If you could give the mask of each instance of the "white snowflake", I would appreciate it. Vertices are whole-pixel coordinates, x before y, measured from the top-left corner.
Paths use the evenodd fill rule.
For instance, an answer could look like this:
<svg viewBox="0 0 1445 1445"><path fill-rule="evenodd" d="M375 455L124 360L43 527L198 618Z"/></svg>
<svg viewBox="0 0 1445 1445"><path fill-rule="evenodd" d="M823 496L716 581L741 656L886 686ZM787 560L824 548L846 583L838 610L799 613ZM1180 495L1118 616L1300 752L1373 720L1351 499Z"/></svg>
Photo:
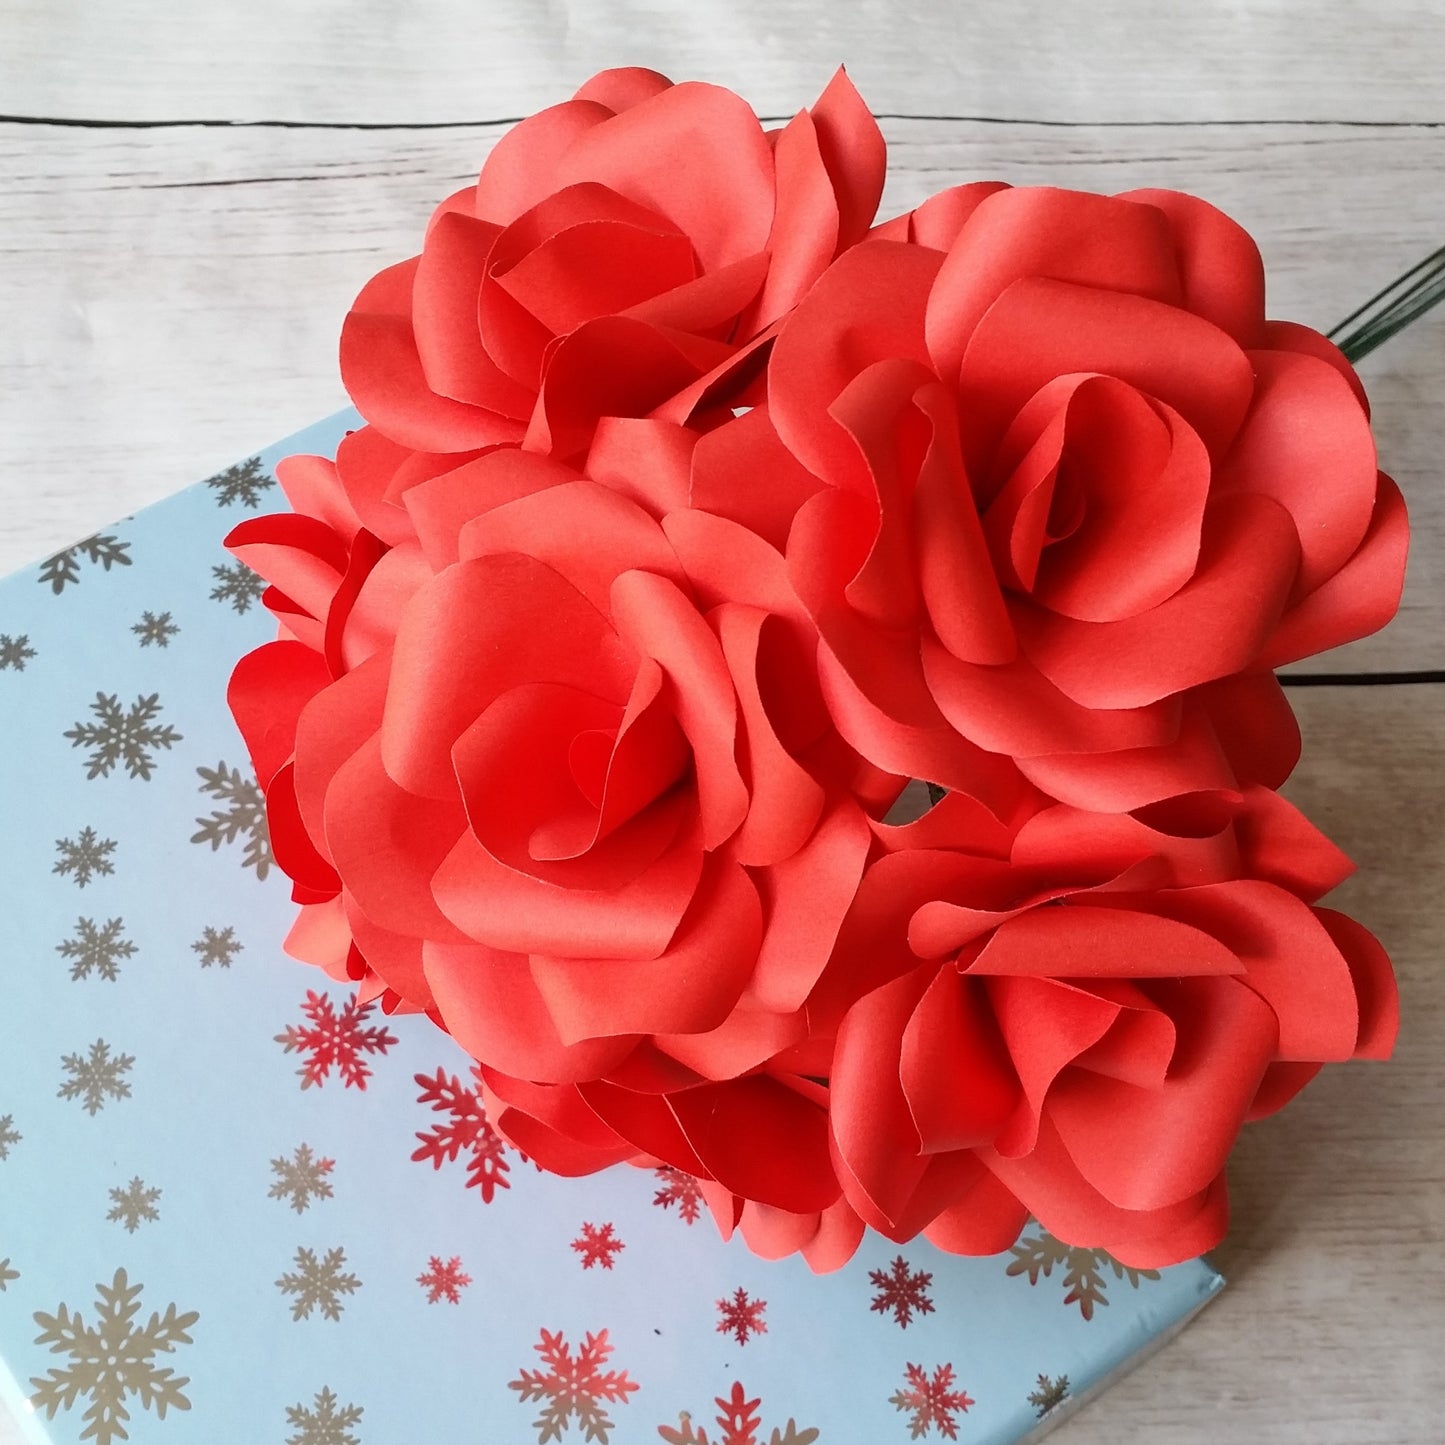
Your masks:
<svg viewBox="0 0 1445 1445"><path fill-rule="evenodd" d="M22 1135L13 1128L13 1115L7 1114L0 1117L0 1160L8 1159L10 1147L22 1141Z"/></svg>

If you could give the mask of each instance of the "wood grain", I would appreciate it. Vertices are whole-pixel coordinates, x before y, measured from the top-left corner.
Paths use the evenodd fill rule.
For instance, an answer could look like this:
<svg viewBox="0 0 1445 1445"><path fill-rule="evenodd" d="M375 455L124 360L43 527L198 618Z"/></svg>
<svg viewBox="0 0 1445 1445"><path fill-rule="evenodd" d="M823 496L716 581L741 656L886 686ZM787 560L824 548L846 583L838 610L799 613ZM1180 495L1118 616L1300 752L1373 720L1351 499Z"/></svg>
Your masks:
<svg viewBox="0 0 1445 1445"><path fill-rule="evenodd" d="M876 112L966 114L1072 121L1314 119L1409 121L1445 119L1445 9L1415 0L1229 0L1112 0L1087 6L1064 0L1015 0L1009 4L961 4L956 0L858 0L844 5L798 0L568 0L566 4L392 0L209 0L203 5L157 0L4 0L0 5L0 110L13 114L140 119L202 118L446 123L518 116L550 103L604 65L648 65L677 77L718 81L744 93L762 114L788 114L815 96L838 63L846 62Z"/></svg>

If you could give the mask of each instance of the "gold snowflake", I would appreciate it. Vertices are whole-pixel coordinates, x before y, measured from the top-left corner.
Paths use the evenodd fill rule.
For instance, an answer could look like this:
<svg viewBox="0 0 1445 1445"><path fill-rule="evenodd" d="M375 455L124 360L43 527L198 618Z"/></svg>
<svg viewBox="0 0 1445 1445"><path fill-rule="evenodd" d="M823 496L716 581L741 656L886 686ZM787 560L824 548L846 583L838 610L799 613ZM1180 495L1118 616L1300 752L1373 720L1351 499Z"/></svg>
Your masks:
<svg viewBox="0 0 1445 1445"><path fill-rule="evenodd" d="M9 1256L0 1260L0 1292L5 1292L9 1282L19 1278L19 1272L12 1268Z"/></svg>
<svg viewBox="0 0 1445 1445"><path fill-rule="evenodd" d="M147 1188L140 1176L135 1176L125 1188L118 1187L110 1189L109 1193L113 1206L107 1214L107 1220L123 1223L127 1233L134 1233L141 1223L158 1220L160 1214L154 1205L161 1195L160 1188Z"/></svg>
<svg viewBox="0 0 1445 1445"><path fill-rule="evenodd" d="M1038 1418L1042 1419L1059 1405L1068 1396L1070 1383L1067 1375L1061 1375L1055 1379L1041 1373L1038 1377L1038 1387L1027 1396L1028 1403L1034 1406Z"/></svg>
<svg viewBox="0 0 1445 1445"><path fill-rule="evenodd" d="M1078 1304L1081 1316L1087 1321L1092 1319L1096 1306L1108 1306L1106 1269L1110 1269L1116 1279L1127 1279L1132 1288L1138 1289L1141 1280L1158 1280L1161 1276L1156 1269L1139 1269L1125 1265L1103 1250L1070 1246L1040 1227L1038 1235L1023 1236L1010 1250L1014 1258L1005 1271L1009 1277L1027 1274L1031 1285L1036 1285L1041 1275L1046 1278L1051 1276L1056 1265L1064 1265L1062 1284L1065 1290L1064 1305Z"/></svg>
<svg viewBox="0 0 1445 1445"><path fill-rule="evenodd" d="M316 1156L308 1144L302 1143L295 1151L292 1157L281 1156L270 1161L270 1167L277 1177L268 1191L268 1197L280 1200L290 1199L291 1207L299 1214L309 1207L313 1195L317 1198L332 1198L334 1189L328 1177L334 1166L334 1160Z"/></svg>
<svg viewBox="0 0 1445 1445"><path fill-rule="evenodd" d="M114 866L110 858L117 846L116 840L100 838L93 827L85 826L75 838L56 839L57 857L51 872L64 876L71 874L76 885L81 888L86 887L94 876L114 874Z"/></svg>
<svg viewBox="0 0 1445 1445"><path fill-rule="evenodd" d="M156 645L162 648L168 647L171 638L181 630L172 620L172 614L168 611L157 614L145 610L140 621L132 625L131 629L138 637L140 647Z"/></svg>
<svg viewBox="0 0 1445 1445"><path fill-rule="evenodd" d="M338 1408L338 1397L326 1386L314 1396L315 1408L311 1409L300 1404L287 1408L287 1424L296 1428L296 1433L287 1437L286 1445L360 1445L358 1438L350 1433L350 1427L358 1424L363 1413L363 1407L351 1405Z"/></svg>
<svg viewBox="0 0 1445 1445"><path fill-rule="evenodd" d="M97 1283L96 1325L87 1325L81 1314L60 1303L56 1314L37 1311L33 1318L42 1331L34 1343L51 1346L51 1353L68 1355L71 1361L63 1368L52 1367L46 1377L31 1377L31 1404L53 1419L60 1408L71 1409L80 1397L90 1398L82 1438L103 1445L129 1438L124 1423L131 1418L125 1402L127 1395L138 1396L143 1408L153 1408L161 1420L169 1409L188 1410L191 1405L183 1390L190 1377L176 1377L171 1368L157 1368L154 1357L193 1342L189 1331L199 1317L198 1311L178 1312L175 1303L167 1305L164 1316L154 1311L143 1329L135 1326L143 1286L129 1284L125 1270L118 1268L111 1284Z"/></svg>
<svg viewBox="0 0 1445 1445"><path fill-rule="evenodd" d="M321 1260L310 1248L298 1247L295 1259L296 1271L284 1274L275 1283L280 1292L296 1296L291 1305L293 1321L308 1318L314 1309L319 1308L323 1317L334 1321L339 1320L344 1308L340 1296L353 1293L360 1287L361 1282L354 1274L341 1272L345 1261L344 1249L338 1247L327 1250Z"/></svg>
<svg viewBox="0 0 1445 1445"><path fill-rule="evenodd" d="M131 1096L131 1086L123 1076L135 1063L134 1057L126 1054L110 1055L109 1045L102 1039L97 1039L90 1047L88 1055L70 1054L62 1056L62 1065L70 1076L57 1091L57 1097L65 1099L81 1099L87 1112L93 1116L103 1107L107 1096L119 1099Z"/></svg>

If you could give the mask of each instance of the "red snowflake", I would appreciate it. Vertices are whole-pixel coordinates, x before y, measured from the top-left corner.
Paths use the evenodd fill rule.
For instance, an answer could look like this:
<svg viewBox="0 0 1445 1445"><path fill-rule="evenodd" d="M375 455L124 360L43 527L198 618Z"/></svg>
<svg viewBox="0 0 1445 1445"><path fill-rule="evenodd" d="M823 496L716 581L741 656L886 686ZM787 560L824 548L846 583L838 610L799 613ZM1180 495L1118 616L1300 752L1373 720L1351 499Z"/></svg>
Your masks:
<svg viewBox="0 0 1445 1445"><path fill-rule="evenodd" d="M883 1313L891 1311L900 1327L906 1329L916 1313L920 1315L934 1312L934 1305L926 1290L933 1280L930 1272L911 1272L905 1259L900 1254L894 1260L889 1270L869 1270L870 1281L877 1290L870 1307L872 1311Z"/></svg>
<svg viewBox="0 0 1445 1445"><path fill-rule="evenodd" d="M519 1370L519 1378L508 1383L510 1388L519 1392L520 1402L548 1401L533 1425L538 1431L538 1445L561 1439L570 1419L574 1416L586 1440L606 1445L614 1423L602 1409L603 1402L627 1404L627 1396L640 1387L622 1371L601 1371L612 1352L605 1329L587 1335L574 1360L562 1332L554 1334L542 1328L536 1348L547 1370Z"/></svg>
<svg viewBox="0 0 1445 1445"><path fill-rule="evenodd" d="M906 1365L905 1386L889 1398L898 1411L910 1411L910 1436L915 1439L929 1434L933 1426L937 1426L940 1436L949 1439L956 1439L958 1427L954 1412L966 1412L975 1402L962 1389L952 1390L955 1380L952 1364L937 1365L931 1378L924 1367L910 1363Z"/></svg>
<svg viewBox="0 0 1445 1445"><path fill-rule="evenodd" d="M454 1162L462 1151L469 1151L466 1187L479 1189L484 1203L490 1203L497 1188L510 1188L509 1165L504 1156L505 1144L488 1119L478 1091L464 1086L458 1077L438 1067L435 1077L418 1073L413 1079L421 1089L417 1100L450 1117L425 1132L417 1131L416 1136L421 1142L411 1157L414 1161L429 1160L435 1169L440 1169L443 1162Z"/></svg>
<svg viewBox="0 0 1445 1445"><path fill-rule="evenodd" d="M582 1256L581 1262L584 1269L591 1269L596 1263L609 1270L613 1267L614 1256L626 1247L616 1235L611 1221L599 1226L584 1221L581 1235L571 1242L571 1247Z"/></svg>
<svg viewBox="0 0 1445 1445"><path fill-rule="evenodd" d="M335 1011L330 997L308 990L302 1009L310 1025L288 1025L284 1032L275 1036L275 1041L284 1045L285 1053L299 1052L310 1055L297 1071L302 1079L302 1089L322 1084L334 1065L345 1086L364 1090L371 1071L363 1059L362 1054L381 1054L399 1041L382 1026L362 1027L374 1007L374 1001L359 1005L354 997L346 999L339 1016Z"/></svg>
<svg viewBox="0 0 1445 1445"><path fill-rule="evenodd" d="M757 1413L760 1399L749 1400L740 1382L734 1382L730 1398L716 1397L715 1402L721 1412L715 1419L721 1430L714 1445L762 1445L758 1434L762 1421ZM671 1445L713 1445L704 1427L695 1427L689 1416L683 1414L678 1427L658 1426L658 1434ZM769 1438L771 1445L811 1445L819 1437L816 1428L799 1429L790 1418L784 1430L774 1428Z"/></svg>
<svg viewBox="0 0 1445 1445"><path fill-rule="evenodd" d="M745 1345L750 1335L766 1333L766 1325L761 1318L767 1304L765 1300L750 1300L746 1290L740 1287L735 1292L731 1299L725 1298L717 1301L717 1308L721 1317L717 1327L717 1332L733 1334L739 1345Z"/></svg>
<svg viewBox="0 0 1445 1445"><path fill-rule="evenodd" d="M430 1256L427 1272L417 1277L417 1283L426 1290L429 1304L435 1304L444 1298L452 1304L460 1304L460 1290L471 1283L471 1277L462 1272L460 1256L455 1256L445 1262L438 1256Z"/></svg>
<svg viewBox="0 0 1445 1445"><path fill-rule="evenodd" d="M702 1201L701 1185L696 1178L673 1166L661 1166L655 1170L657 1177L665 1185L655 1193L653 1203L667 1210L676 1203L680 1218L690 1225L699 1218Z"/></svg>

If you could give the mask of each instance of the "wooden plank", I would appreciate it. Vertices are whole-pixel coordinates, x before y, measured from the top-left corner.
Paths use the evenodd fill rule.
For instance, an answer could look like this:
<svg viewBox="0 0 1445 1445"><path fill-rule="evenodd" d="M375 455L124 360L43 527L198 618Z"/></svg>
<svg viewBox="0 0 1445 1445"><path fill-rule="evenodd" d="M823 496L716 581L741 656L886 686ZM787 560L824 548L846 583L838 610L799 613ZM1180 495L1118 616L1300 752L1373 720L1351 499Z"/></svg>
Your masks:
<svg viewBox="0 0 1445 1445"><path fill-rule="evenodd" d="M1371 927L1390 949L1399 975L1404 1019L1395 1059L1387 1064L1363 1063L1329 1069L1280 1115L1247 1128L1231 1164L1233 1228L1217 1259L1232 1287L1164 1354L1061 1432L1060 1445L1111 1445L1122 1437L1164 1445L1194 1445L1205 1439L1321 1445L1422 1445L1442 1439L1439 1400L1445 1377L1440 1348L1445 1292L1445 1136L1438 1113L1445 1094L1445 970L1439 965L1445 846L1438 820L1445 812L1445 689L1436 686L1310 689L1293 695L1305 735L1305 754L1288 792L1357 861L1360 871L1329 900Z"/></svg>
<svg viewBox="0 0 1445 1445"><path fill-rule="evenodd" d="M285 0L187 6L158 0L5 0L0 58L0 110L13 114L141 119L200 118L456 122L516 116L553 102L604 65L639 64L732 86L766 114L789 113L814 97L838 62L848 63L873 108L881 112L985 115L1080 121L1311 119L1386 121L1445 119L1445 10L1404 0L1317 0L1305 10L1291 0L1243 0L1213 4L1120 0L1101 6L1018 0L1008 5L966 5L949 0L823 6L815 0L640 0L570 0L562 14L553 5L476 5L457 0L298 5Z"/></svg>
<svg viewBox="0 0 1445 1445"><path fill-rule="evenodd" d="M348 302L373 270L413 251L433 202L469 179L499 133L496 128L364 132L276 129L85 130L0 125L0 313L7 317L0 358L0 571L23 564L344 404L335 369L335 338ZM896 211L947 185L982 175L1111 191L1152 183L1194 190L1232 211L1257 235L1269 266L1272 310L1324 327L1439 241L1439 140L1432 130L1377 127L1055 127L888 121L892 172L884 213ZM1417 540L1403 615L1386 634L1330 656L1328 668L1422 668L1441 664L1445 621L1445 412L1445 309L1366 361L1383 463L1402 483L1414 509Z"/></svg>

